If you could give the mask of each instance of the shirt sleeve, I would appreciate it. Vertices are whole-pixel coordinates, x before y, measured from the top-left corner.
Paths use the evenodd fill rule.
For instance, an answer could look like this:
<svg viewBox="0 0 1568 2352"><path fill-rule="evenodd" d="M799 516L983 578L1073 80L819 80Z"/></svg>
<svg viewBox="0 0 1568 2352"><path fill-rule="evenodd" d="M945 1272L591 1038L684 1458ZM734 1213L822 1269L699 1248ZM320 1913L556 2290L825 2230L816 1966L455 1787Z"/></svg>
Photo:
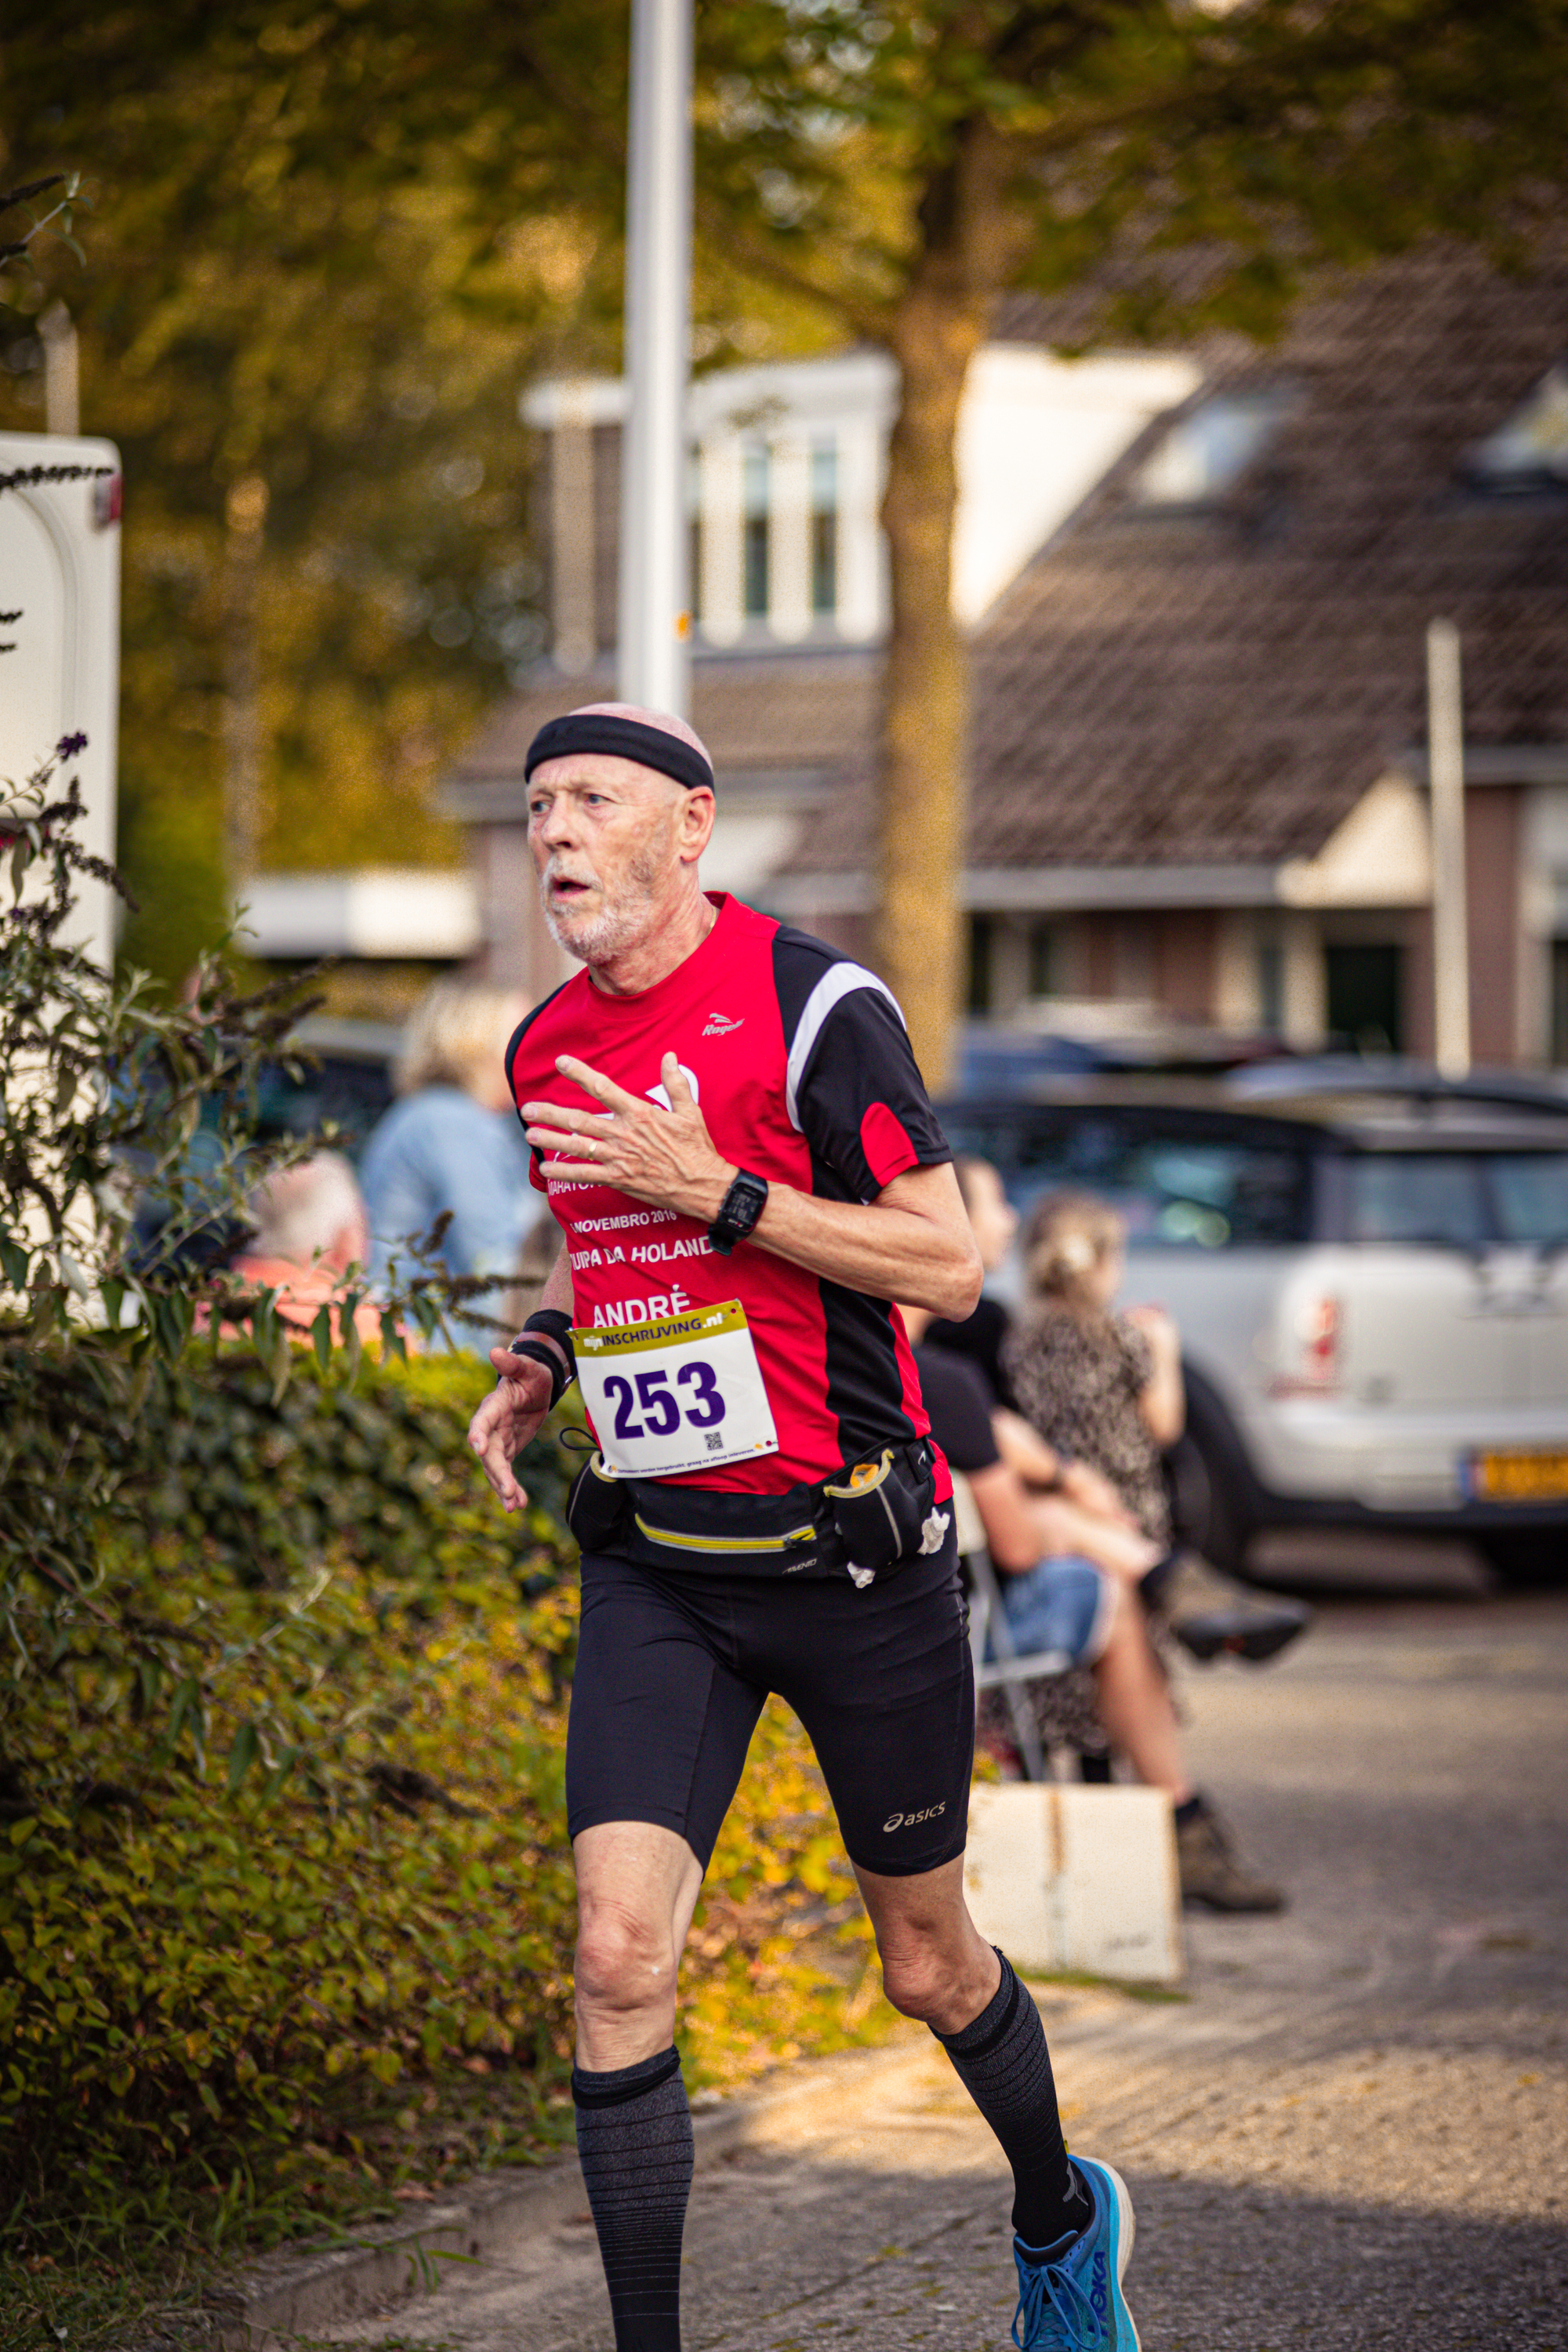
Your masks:
<svg viewBox="0 0 1568 2352"><path fill-rule="evenodd" d="M991 1418L990 1401L981 1376L971 1364L949 1351L927 1345L914 1351L931 1434L952 1469L969 1475L987 1469L999 1460Z"/></svg>
<svg viewBox="0 0 1568 2352"><path fill-rule="evenodd" d="M899 1012L880 987L856 986L840 997L821 1025L796 1091L797 1121L815 1155L837 1173L856 1198L869 1202L898 1176L915 1167L952 1162L952 1153L936 1118Z"/></svg>

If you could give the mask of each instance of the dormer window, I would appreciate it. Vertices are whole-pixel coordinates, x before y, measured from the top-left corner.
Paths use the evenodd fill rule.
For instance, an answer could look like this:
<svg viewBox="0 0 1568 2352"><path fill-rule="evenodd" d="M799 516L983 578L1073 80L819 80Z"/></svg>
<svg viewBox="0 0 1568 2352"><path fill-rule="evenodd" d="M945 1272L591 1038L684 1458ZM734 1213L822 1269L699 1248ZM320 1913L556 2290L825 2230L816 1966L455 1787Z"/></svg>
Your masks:
<svg viewBox="0 0 1568 2352"><path fill-rule="evenodd" d="M746 619L765 622L769 613L770 452L765 445L748 446L744 452L742 474L743 487L743 610Z"/></svg>
<svg viewBox="0 0 1568 2352"><path fill-rule="evenodd" d="M1142 508L1193 508L1210 503L1237 481L1268 443L1293 405L1292 395L1284 390L1245 394L1218 394L1200 404L1176 420L1132 478L1130 493L1134 503Z"/></svg>
<svg viewBox="0 0 1568 2352"><path fill-rule="evenodd" d="M1515 494L1568 486L1568 362L1560 362L1550 370L1525 401L1501 426L1470 453L1468 473L1479 487L1494 493Z"/></svg>
<svg viewBox="0 0 1568 2352"><path fill-rule="evenodd" d="M814 446L811 457L811 543L812 611L816 619L831 619L837 610L837 454L835 443Z"/></svg>

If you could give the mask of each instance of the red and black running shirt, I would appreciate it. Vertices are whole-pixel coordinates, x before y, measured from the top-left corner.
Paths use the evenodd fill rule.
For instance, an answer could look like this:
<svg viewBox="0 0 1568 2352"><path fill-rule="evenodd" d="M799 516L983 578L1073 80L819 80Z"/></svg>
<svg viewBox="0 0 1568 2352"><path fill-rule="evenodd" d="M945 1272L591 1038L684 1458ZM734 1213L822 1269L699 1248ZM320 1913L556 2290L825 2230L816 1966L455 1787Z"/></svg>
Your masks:
<svg viewBox="0 0 1568 2352"><path fill-rule="evenodd" d="M711 894L718 918L705 940L668 977L634 997L607 995L580 971L524 1019L507 1049L512 1098L596 1111L600 1106L555 1069L556 1055L569 1052L632 1093L663 1100L662 1056L675 1052L722 1157L763 1178L830 1201L869 1202L900 1173L952 1159L927 1097L899 1008L882 981L845 955L721 894ZM778 1453L670 1481L724 1492L777 1494L929 1433L915 1367L898 1307L817 1276L751 1243L726 1256L711 1251L705 1224L597 1183L554 1181L537 1150L530 1171L566 1236L576 1324L623 1327L739 1297L744 1307L778 1433ZM939 1466L938 1500L950 1491L944 1465Z"/></svg>

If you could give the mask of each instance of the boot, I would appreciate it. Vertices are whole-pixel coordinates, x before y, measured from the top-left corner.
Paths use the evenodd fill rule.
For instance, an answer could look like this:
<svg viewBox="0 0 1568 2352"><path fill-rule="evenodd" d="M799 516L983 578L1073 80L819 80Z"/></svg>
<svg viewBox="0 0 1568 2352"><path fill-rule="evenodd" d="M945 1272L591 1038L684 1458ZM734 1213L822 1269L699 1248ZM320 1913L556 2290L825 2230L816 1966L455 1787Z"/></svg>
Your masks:
<svg viewBox="0 0 1568 2352"><path fill-rule="evenodd" d="M1201 1904L1213 1910L1229 1913L1277 1913L1286 1907L1283 1890L1248 1872L1237 1857L1227 1830L1200 1800L1198 1811L1177 1824L1176 1837L1181 1891L1184 1902Z"/></svg>

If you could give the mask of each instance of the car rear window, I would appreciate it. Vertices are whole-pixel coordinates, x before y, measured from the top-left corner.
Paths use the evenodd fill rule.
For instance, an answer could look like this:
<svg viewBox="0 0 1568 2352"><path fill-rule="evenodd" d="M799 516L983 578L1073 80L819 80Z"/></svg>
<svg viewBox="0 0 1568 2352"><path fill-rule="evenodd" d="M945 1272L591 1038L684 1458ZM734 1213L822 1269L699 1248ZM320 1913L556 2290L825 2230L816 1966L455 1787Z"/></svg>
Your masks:
<svg viewBox="0 0 1568 2352"><path fill-rule="evenodd" d="M1468 1249L1483 1245L1489 1234L1489 1211L1476 1157L1463 1153L1394 1153L1352 1158L1349 1163L1348 1238L1355 1244L1419 1245Z"/></svg>
<svg viewBox="0 0 1568 2352"><path fill-rule="evenodd" d="M1131 1244L1207 1250L1300 1243L1310 1236L1310 1167L1305 1151L1149 1128L1148 1123L1094 1109L1018 1119L966 1119L961 1110L943 1109L943 1128L955 1150L985 1158L996 1165L1014 1204L1025 1213L1044 1192L1063 1188L1090 1192L1117 1208L1126 1219Z"/></svg>
<svg viewBox="0 0 1568 2352"><path fill-rule="evenodd" d="M1522 1245L1549 1246L1568 1244L1568 1153L1489 1154L1484 1164L1486 1180L1495 1211L1497 1230L1503 1241Z"/></svg>
<svg viewBox="0 0 1568 2352"><path fill-rule="evenodd" d="M1568 1242L1568 1153L1491 1151L1374 1154L1352 1158L1348 1163L1348 1239L1357 1243L1476 1249L1497 1244L1541 1247Z"/></svg>

